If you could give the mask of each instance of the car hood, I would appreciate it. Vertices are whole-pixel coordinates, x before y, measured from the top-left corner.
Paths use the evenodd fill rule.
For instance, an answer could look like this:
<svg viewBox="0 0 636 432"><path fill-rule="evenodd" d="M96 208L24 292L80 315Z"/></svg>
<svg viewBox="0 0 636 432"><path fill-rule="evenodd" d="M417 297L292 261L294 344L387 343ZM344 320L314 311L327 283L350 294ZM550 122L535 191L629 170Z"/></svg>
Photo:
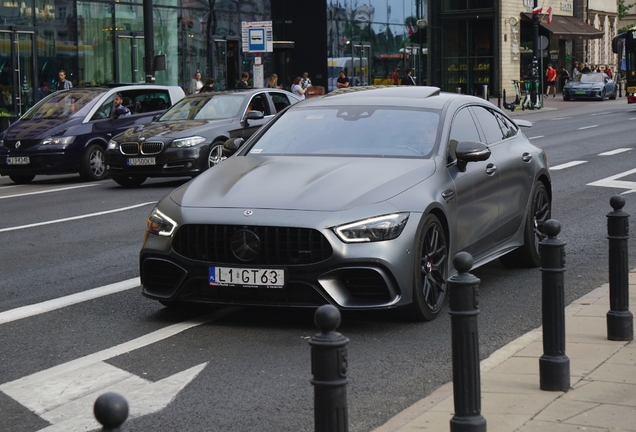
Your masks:
<svg viewBox="0 0 636 432"><path fill-rule="evenodd" d="M288 209L314 211L336 211L381 202L391 198L430 177L435 171L435 161L426 159L380 158L273 156L250 155L233 157L205 172L187 185L171 194L172 200L184 207L213 208Z"/></svg>
<svg viewBox="0 0 636 432"><path fill-rule="evenodd" d="M66 118L64 119L48 119L22 120L15 122L9 128L5 139L10 140L40 140L51 136L60 134L81 123L81 119L72 119Z"/></svg>
<svg viewBox="0 0 636 432"><path fill-rule="evenodd" d="M576 89L585 89L596 88L600 88L604 86L604 83L596 82L592 82L590 83L574 83L569 85L569 87Z"/></svg>
<svg viewBox="0 0 636 432"><path fill-rule="evenodd" d="M224 126L234 122L233 118L213 121L201 120L181 120L173 121L153 122L134 128L128 129L117 137L119 140L128 141L135 141L141 138L148 139L155 138L164 140L169 140L199 135L205 136L216 126Z"/></svg>

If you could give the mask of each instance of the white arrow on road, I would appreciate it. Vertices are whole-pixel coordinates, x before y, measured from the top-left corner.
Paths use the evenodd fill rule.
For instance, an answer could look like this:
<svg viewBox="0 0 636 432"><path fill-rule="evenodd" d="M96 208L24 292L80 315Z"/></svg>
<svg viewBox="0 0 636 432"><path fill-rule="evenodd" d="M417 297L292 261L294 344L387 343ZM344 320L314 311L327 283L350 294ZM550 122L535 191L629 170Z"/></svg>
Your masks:
<svg viewBox="0 0 636 432"><path fill-rule="evenodd" d="M632 174L636 173L636 168L628 171L621 173L587 184L587 185L592 186L596 186L614 188L616 188L629 189L621 194L627 194L636 192L636 182L623 180L617 180L626 177Z"/></svg>
<svg viewBox="0 0 636 432"><path fill-rule="evenodd" d="M112 391L122 394L128 401L130 417L138 417L158 411L167 406L185 386L193 380L206 366L208 362L200 364L156 382L152 382L104 362L106 360L165 339L189 329L221 318L235 312L238 308L227 308L190 320L172 325L116 346L33 374L1 385L0 390L50 423L52 425L42 430L47 432L90 431L100 427L93 415L93 406L95 401L101 394Z"/></svg>

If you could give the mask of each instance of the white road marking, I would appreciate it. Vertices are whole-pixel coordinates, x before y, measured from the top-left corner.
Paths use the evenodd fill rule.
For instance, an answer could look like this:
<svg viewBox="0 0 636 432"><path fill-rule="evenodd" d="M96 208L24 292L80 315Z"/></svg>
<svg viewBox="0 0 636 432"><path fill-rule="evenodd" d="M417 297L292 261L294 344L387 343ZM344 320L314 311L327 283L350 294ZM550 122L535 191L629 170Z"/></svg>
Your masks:
<svg viewBox="0 0 636 432"><path fill-rule="evenodd" d="M610 151L604 152L599 154L599 156L609 156L618 154L632 150L632 148L621 148Z"/></svg>
<svg viewBox="0 0 636 432"><path fill-rule="evenodd" d="M553 118L550 120L554 121L566 119L569 119L573 117L570 116L568 117L561 117Z"/></svg>
<svg viewBox="0 0 636 432"><path fill-rule="evenodd" d="M634 118L629 118L629 120L636 120L636 117L632 117Z"/></svg>
<svg viewBox="0 0 636 432"><path fill-rule="evenodd" d="M154 383L103 362L109 359L155 343L195 327L224 317L234 312L240 308L226 308L186 321L174 324L121 344L0 385L1 391L54 425L43 429L49 432L75 430L91 430L98 426L94 420L92 406L99 395L109 391L119 391L128 400L132 416L140 416L163 409L208 363L203 363Z"/></svg>
<svg viewBox="0 0 636 432"><path fill-rule="evenodd" d="M534 137L529 137L528 139L532 140L535 139L543 138L545 136L536 136Z"/></svg>
<svg viewBox="0 0 636 432"><path fill-rule="evenodd" d="M128 210L152 204L155 204L155 202L147 202L131 206L89 214L60 219L49 221L19 226L0 229L0 233L5 232L36 227L41 226L69 221L76 220L104 215Z"/></svg>
<svg viewBox="0 0 636 432"><path fill-rule="evenodd" d="M578 128L578 130L583 130L597 127L600 125L591 125L589 126Z"/></svg>
<svg viewBox="0 0 636 432"><path fill-rule="evenodd" d="M627 171L587 184L587 185L592 186L609 187L610 188L629 189L621 194L627 194L631 193L636 192L636 182L630 181L617 180L617 179L628 176L632 174L636 173L636 169L631 170Z"/></svg>
<svg viewBox="0 0 636 432"><path fill-rule="evenodd" d="M119 292L131 289L140 286L140 278L138 277L123 281L62 297L10 310L0 313L0 324L6 323L48 312L82 302Z"/></svg>
<svg viewBox="0 0 636 432"><path fill-rule="evenodd" d="M590 114L590 116L594 116L603 115L610 114L613 112L599 112L601 113L596 113Z"/></svg>
<svg viewBox="0 0 636 432"><path fill-rule="evenodd" d="M87 184L85 185L81 185L61 188L44 190L39 191L22 193L11 195L4 196L0 197L0 199L14 198L40 194L64 191L76 189L96 186L98 184ZM2 188L0 191L4 190L6 188Z"/></svg>
<svg viewBox="0 0 636 432"><path fill-rule="evenodd" d="M568 168L586 163L588 162L586 161L574 161L570 162L559 165L552 167L549 168L550 171L562 170L563 169Z"/></svg>

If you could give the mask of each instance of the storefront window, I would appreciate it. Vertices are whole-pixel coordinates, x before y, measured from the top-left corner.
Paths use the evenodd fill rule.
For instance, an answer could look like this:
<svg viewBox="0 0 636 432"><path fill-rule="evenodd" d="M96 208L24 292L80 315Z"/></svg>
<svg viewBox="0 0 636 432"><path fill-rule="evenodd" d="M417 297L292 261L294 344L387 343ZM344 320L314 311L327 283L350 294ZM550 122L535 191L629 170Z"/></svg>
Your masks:
<svg viewBox="0 0 636 432"><path fill-rule="evenodd" d="M153 12L153 21L160 24L154 27L154 45L155 55L166 55L166 70L158 71L155 72L155 81L157 84L170 85L178 85L179 81L179 42L178 33L171 30L178 27L178 9L154 7Z"/></svg>
<svg viewBox="0 0 636 432"><path fill-rule="evenodd" d="M329 90L331 90L340 70L344 70L350 79L355 78L352 83L393 84L392 74L397 66L399 70L400 80L408 67L414 71L413 75L419 85L425 83L425 70L426 28L418 28L417 21L426 17L427 1L413 0L366 0L358 2L354 8L335 0L328 0L327 10L328 76Z"/></svg>
<svg viewBox="0 0 636 432"><path fill-rule="evenodd" d="M211 71L209 70L207 24L208 26L209 12L203 9L197 10L183 9L179 25L181 38L181 56L180 63L184 81L183 80L182 86L187 89L196 72L200 72L204 80L211 75Z"/></svg>
<svg viewBox="0 0 636 432"><path fill-rule="evenodd" d="M113 70L112 21L112 9L109 5L101 3L77 2L78 32L82 37L78 52L78 74L80 78L80 83L98 85L114 81Z"/></svg>

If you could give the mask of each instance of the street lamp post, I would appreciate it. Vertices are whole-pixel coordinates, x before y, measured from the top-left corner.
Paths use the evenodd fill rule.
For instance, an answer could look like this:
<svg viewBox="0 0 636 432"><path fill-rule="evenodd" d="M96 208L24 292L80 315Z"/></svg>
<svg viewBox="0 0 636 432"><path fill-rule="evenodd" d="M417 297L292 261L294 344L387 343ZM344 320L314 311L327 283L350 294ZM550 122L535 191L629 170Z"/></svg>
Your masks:
<svg viewBox="0 0 636 432"><path fill-rule="evenodd" d="M531 78L530 98L533 109L537 104L537 100L538 96L537 91L539 79L538 63L539 47L539 36L538 32L539 24L539 15L536 11L538 4L538 0L534 0L533 6L532 25L533 47L532 73Z"/></svg>

